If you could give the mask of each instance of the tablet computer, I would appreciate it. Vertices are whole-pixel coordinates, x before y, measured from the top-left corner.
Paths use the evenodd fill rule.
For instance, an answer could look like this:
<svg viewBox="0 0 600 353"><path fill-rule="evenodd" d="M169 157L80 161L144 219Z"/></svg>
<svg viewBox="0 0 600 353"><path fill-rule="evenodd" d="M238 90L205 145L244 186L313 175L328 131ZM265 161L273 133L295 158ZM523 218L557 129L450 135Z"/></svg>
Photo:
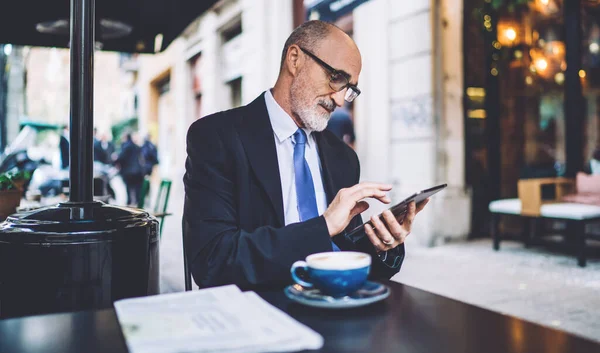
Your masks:
<svg viewBox="0 0 600 353"><path fill-rule="evenodd" d="M431 188L425 189L413 194L389 209L399 221L399 223L402 223L402 218L407 212L408 207L409 203L414 201L417 205L418 204L428 198L447 187L447 184L441 184ZM373 226L370 221L368 221L357 227L346 234L346 236L352 236L357 232L363 229L366 224ZM385 223L382 213L378 217Z"/></svg>

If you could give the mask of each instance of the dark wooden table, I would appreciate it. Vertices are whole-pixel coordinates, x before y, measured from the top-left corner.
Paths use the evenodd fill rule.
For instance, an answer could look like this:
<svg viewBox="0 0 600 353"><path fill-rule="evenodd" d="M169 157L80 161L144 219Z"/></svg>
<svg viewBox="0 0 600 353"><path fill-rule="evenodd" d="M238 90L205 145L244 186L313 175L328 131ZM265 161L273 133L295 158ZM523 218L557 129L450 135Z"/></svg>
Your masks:
<svg viewBox="0 0 600 353"><path fill-rule="evenodd" d="M389 283L393 294L385 301L367 307L336 311L308 308L291 302L280 292L259 293L262 297L323 335L326 341L322 352L371 352L375 353L398 352L453 352L468 353L549 352L553 353L600 352L600 343L588 340L550 328L544 327L512 317L503 315L397 283ZM36 352L54 353L97 352L109 352L113 353L128 352L113 309L101 311L69 313L12 319L0 321L0 353Z"/></svg>

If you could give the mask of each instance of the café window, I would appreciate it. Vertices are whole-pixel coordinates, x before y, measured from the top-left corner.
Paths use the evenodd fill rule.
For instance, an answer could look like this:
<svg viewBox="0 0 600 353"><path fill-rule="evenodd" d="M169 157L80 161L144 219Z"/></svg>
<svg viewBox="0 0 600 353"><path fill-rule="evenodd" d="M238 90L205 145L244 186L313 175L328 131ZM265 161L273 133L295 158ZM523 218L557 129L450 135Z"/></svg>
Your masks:
<svg viewBox="0 0 600 353"><path fill-rule="evenodd" d="M566 122L580 117L566 116L565 107L567 56L565 17L565 2L561 0L531 0L527 2L499 1L490 3L526 3L517 7L502 6L490 13L491 6L484 1L465 0L465 114L467 157L467 183L475 187L481 175L485 176L490 163L499 163L500 197L517 197L517 180L526 178L565 176L567 160L576 161L580 152L584 171L589 171L590 160L600 145L600 0L582 0L580 24L582 31L582 43L568 43L572 49L579 45L581 49L581 69L578 74L582 86L584 119L581 129L566 132ZM482 98L489 99L490 72L497 80L499 140L499 161L489 161L486 152L490 133L486 126L491 112L485 110ZM581 151L567 153L568 140L581 140ZM491 68L485 60L492 46L496 49ZM485 33L493 30L496 36L492 38Z"/></svg>
<svg viewBox="0 0 600 353"><path fill-rule="evenodd" d="M500 120L501 162L501 195L507 197L517 196L517 180L524 178L534 178L560 176L564 174L566 161L565 150L564 84L566 67L563 16L560 2L553 0L536 0L524 11L512 13L508 12L500 16L497 23L498 43L502 48L498 62L498 71L502 73L499 81L501 116Z"/></svg>
<svg viewBox="0 0 600 353"><path fill-rule="evenodd" d="M518 179L564 176L571 177L580 170L590 172L590 161L595 153L599 158L600 132L600 0L580 0L579 12L572 2L561 0L498 1L464 0L464 51L465 83L464 102L466 161L466 182L472 189L474 220L485 220L487 206L492 198L514 198L518 196ZM485 232L487 226L484 221L472 227L474 231ZM567 85L581 83L582 95L576 90L567 90ZM570 59L574 66L567 72L567 63ZM577 35L577 27L582 29L581 36Z"/></svg>

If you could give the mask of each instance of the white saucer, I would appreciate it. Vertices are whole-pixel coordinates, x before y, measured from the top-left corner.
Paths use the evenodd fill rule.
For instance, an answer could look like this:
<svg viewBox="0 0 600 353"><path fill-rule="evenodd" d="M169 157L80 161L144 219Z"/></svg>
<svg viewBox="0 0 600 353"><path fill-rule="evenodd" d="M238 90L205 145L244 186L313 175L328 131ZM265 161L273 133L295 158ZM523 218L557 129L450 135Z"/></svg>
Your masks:
<svg viewBox="0 0 600 353"><path fill-rule="evenodd" d="M305 288L297 284L291 285L285 288L284 292L288 298L301 304L314 307L335 309L359 307L371 304L382 300L388 297L391 291L389 287L379 283L367 281L361 289L347 296L337 298L322 294L319 290L315 289Z"/></svg>

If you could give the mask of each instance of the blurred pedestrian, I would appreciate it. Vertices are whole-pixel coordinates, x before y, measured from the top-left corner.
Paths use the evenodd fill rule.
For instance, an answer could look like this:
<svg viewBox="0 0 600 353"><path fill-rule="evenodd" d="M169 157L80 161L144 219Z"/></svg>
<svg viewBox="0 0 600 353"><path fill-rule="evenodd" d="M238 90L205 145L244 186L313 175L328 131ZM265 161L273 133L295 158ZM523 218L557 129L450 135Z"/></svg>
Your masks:
<svg viewBox="0 0 600 353"><path fill-rule="evenodd" d="M157 149L155 145L151 141L149 135L146 135L143 144L141 148L145 164L144 167L144 175L151 176L153 169L153 167L159 163Z"/></svg>
<svg viewBox="0 0 600 353"><path fill-rule="evenodd" d="M354 147L355 137L354 129L348 102L346 103L342 107L338 107L332 114L327 126L327 130L331 131L335 135L341 140L351 147Z"/></svg>
<svg viewBox="0 0 600 353"><path fill-rule="evenodd" d="M144 163L140 147L132 141L132 133L125 133L122 139L121 151L115 163L120 167L120 173L127 189L127 204L131 206L137 206L139 200L144 177L144 171L143 167Z"/></svg>
<svg viewBox="0 0 600 353"><path fill-rule="evenodd" d="M98 161L102 163L105 163L105 156L104 152L101 148L100 141L97 135L97 128L94 128L93 133L93 151L94 161Z"/></svg>
<svg viewBox="0 0 600 353"><path fill-rule="evenodd" d="M69 129L67 125L63 125L63 131L60 137L59 147L60 151L61 163L60 165L61 169L68 169L69 165L69 154L70 156L69 149L70 149L69 144Z"/></svg>
<svg viewBox="0 0 600 353"><path fill-rule="evenodd" d="M113 144L108 139L107 134L103 133L99 139L97 133L97 129L94 129L94 160L100 162L104 164L112 164L113 160L114 148Z"/></svg>

